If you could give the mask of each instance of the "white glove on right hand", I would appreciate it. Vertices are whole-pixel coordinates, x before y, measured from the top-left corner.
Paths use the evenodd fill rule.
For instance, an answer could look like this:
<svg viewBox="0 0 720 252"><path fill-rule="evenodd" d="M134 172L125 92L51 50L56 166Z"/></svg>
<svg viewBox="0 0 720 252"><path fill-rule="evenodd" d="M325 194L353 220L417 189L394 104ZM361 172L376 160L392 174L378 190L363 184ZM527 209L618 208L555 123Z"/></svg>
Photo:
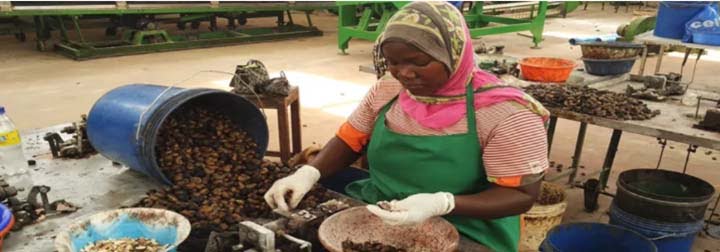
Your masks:
<svg viewBox="0 0 720 252"><path fill-rule="evenodd" d="M367 208L370 212L381 218L386 223L392 225L413 225L422 223L432 217L445 215L451 212L455 207L455 203L453 194L445 192L440 192L436 193L421 193L412 195L402 200L394 200L388 203L389 209L384 209L376 205L368 205Z"/></svg>
<svg viewBox="0 0 720 252"><path fill-rule="evenodd" d="M303 197L310 191L315 183L320 179L321 175L318 169L309 165L304 165L292 174L284 178L277 180L265 194L264 198L268 205L273 209L279 208L280 210L287 211L298 206ZM286 203L285 196L289 192L291 192L289 202Z"/></svg>

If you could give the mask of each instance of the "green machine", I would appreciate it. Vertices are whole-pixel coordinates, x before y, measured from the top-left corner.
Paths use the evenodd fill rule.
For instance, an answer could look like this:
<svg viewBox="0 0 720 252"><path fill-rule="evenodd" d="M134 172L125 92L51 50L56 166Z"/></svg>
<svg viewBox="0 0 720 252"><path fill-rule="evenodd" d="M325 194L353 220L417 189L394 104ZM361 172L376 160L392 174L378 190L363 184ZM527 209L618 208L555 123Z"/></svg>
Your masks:
<svg viewBox="0 0 720 252"><path fill-rule="evenodd" d="M21 41L25 40L24 31L34 30L37 36L36 43L38 51L50 50L53 32L59 33L59 41L54 44L54 49L60 53L77 60L113 56L185 49L261 41L285 39L309 36L319 36L323 33L313 25L309 13L315 10L336 8L333 2L221 2L217 1L193 2L121 1L109 2L42 2L0 1L0 21L5 20L4 34L13 34ZM244 26L249 18L274 17L278 19L272 26ZM307 25L296 24L292 18L292 11L305 13ZM98 39L92 31L95 28L105 28L105 34ZM198 30L202 23L208 23L209 32ZM225 19L224 26L219 25L219 19ZM174 25L178 29L167 29Z"/></svg>
<svg viewBox="0 0 720 252"><path fill-rule="evenodd" d="M549 10L554 10L559 14L563 16L579 7L578 1L564 2L553 2L541 1L539 2L500 2L500 4L486 4L482 2L466 2L460 7L470 28L471 37L476 38L481 36L524 31L529 31L532 35L533 44L537 47L542 40L542 34L546 17ZM400 8L409 2L381 2L359 1L338 1L338 46L343 54L348 47L351 39L375 40L383 30L390 17ZM527 14L526 18L507 17L507 16L518 12Z"/></svg>

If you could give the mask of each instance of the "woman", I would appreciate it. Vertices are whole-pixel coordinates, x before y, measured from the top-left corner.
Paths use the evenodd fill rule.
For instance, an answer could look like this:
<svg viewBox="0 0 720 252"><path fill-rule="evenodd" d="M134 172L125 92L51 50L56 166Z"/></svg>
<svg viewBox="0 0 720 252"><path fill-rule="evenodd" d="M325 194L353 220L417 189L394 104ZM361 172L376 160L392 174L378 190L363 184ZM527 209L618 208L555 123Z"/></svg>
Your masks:
<svg viewBox="0 0 720 252"><path fill-rule="evenodd" d="M303 166L293 174L275 182L264 197L271 207L286 210L296 207L302 198L320 178L329 179L354 162L366 150L371 177L350 183L345 189L346 194L372 204L389 200L392 212L371 204L367 209L391 225L417 224L433 216L442 216L455 225L459 232L495 251L517 251L521 224L518 215L528 210L536 199L543 174L547 167L547 140L543 122L548 114L542 106L518 89L496 85L500 80L478 69L474 61L470 36L462 15L455 7L443 2L414 2L403 7L389 20L385 31L377 41L374 53L376 69L380 75L379 81L369 92L360 105L311 163ZM392 75L385 75L387 69Z"/></svg>

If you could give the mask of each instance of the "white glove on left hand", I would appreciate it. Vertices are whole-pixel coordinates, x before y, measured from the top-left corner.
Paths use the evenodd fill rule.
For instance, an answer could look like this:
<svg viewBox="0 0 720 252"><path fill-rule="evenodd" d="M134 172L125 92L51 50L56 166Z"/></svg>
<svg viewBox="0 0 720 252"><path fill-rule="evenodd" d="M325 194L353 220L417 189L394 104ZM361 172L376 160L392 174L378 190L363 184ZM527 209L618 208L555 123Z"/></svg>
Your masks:
<svg viewBox="0 0 720 252"><path fill-rule="evenodd" d="M445 215L451 212L455 207L454 196L450 193L442 192L430 194L426 193L416 194L399 201L395 200L388 203L389 209L385 209L381 208L377 205L369 205L366 207L369 211L382 219L386 223L392 225L409 225L420 224L432 217Z"/></svg>

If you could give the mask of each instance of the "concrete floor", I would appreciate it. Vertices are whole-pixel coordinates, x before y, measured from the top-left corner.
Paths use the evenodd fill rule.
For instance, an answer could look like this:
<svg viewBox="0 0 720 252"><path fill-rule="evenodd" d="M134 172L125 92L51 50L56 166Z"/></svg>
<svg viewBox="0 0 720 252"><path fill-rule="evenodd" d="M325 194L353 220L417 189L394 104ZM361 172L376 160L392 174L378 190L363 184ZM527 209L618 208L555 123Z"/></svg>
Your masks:
<svg viewBox="0 0 720 252"><path fill-rule="evenodd" d="M339 55L336 44L336 16L321 13L314 16L314 21L325 34L324 36L292 40L109 58L86 61L74 61L53 53L34 51L34 42L20 43L10 36L0 37L0 101L21 130L47 127L79 119L80 114L87 113L94 102L108 90L128 83L147 83L185 87L204 87L228 89L229 75L203 72L209 70L232 72L236 65L245 63L249 58L263 61L273 75L284 70L292 84L301 86L303 137L304 146L326 142L362 98L367 89L374 83L375 76L357 71L359 66L371 63L372 42L366 41L351 41L348 55ZM574 36L614 33L619 24L628 22L634 14L622 11L615 14L611 7L601 12L599 5L590 5L587 11L579 10L569 14L565 19L557 18L547 19L542 49L530 49L531 40L516 34L508 34L484 37L480 40L488 45L501 44L506 45L506 52L513 56L551 56L571 58L580 61L580 48L568 45L567 38ZM624 134L611 176L609 192L615 192L615 180L620 171L634 168L655 167L660 149L656 139L632 134ZM584 180L587 174L600 170L611 132L607 129L589 126L581 163L586 168L577 179ZM558 125L550 159L569 166L579 123L561 120ZM720 184L720 169L716 168L717 151L706 154L706 149L699 149L690 160L687 173L703 178L718 188ZM565 221L607 221L605 213L609 205L609 197L601 196L600 210L592 215L582 212L582 192L577 189L571 189ZM699 65L693 88L717 89L715 72L720 66L720 54L711 51ZM679 143L670 143L662 163L662 169L682 171L687 146ZM693 251L720 251L720 241L701 236L695 244ZM665 59L661 72L679 71L682 58L674 53ZM271 122L271 149L276 149L275 124ZM267 111L268 121L275 122L274 111ZM653 59L647 69L654 69ZM28 42L35 38L29 33Z"/></svg>

